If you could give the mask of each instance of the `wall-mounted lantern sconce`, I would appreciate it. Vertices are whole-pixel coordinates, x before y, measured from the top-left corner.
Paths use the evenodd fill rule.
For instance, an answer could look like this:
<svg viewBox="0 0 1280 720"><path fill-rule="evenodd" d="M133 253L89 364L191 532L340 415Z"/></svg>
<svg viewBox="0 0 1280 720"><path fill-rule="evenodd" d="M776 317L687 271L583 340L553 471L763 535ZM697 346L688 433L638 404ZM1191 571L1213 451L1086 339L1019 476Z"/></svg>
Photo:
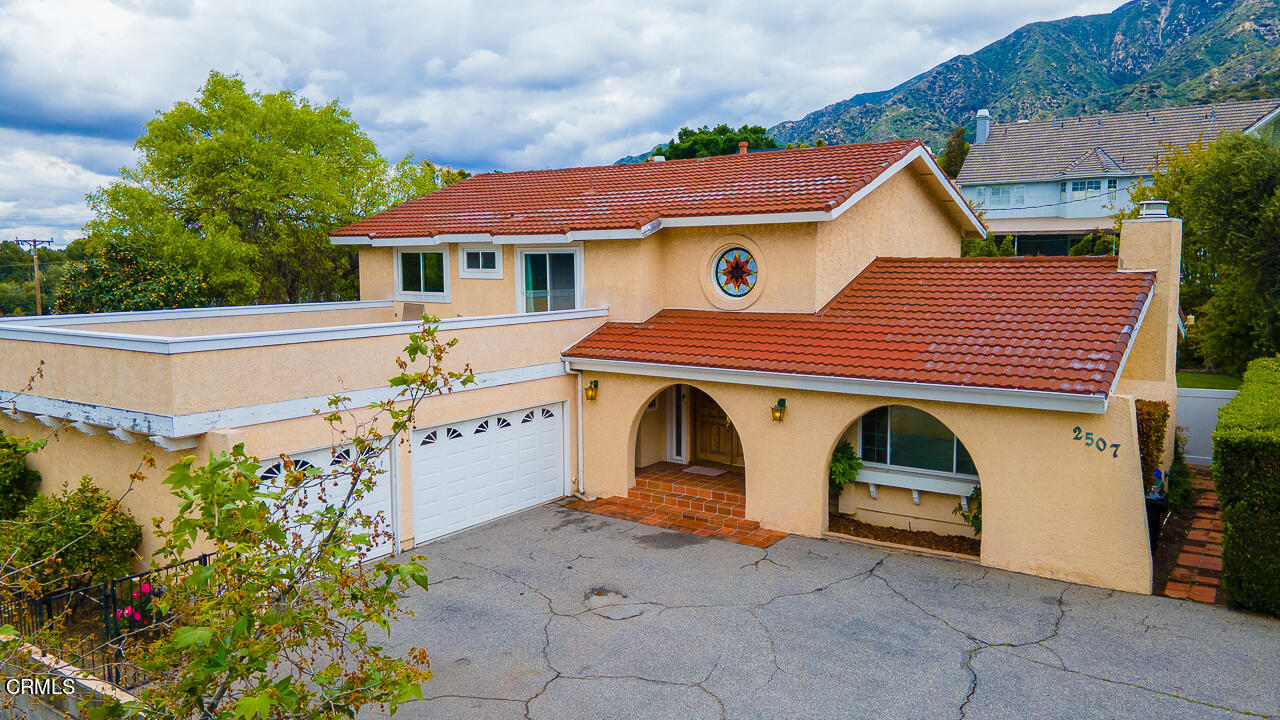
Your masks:
<svg viewBox="0 0 1280 720"><path fill-rule="evenodd" d="M584 390L586 400L593 401L597 399L598 391L598 380L591 380L586 386Z"/></svg>
<svg viewBox="0 0 1280 720"><path fill-rule="evenodd" d="M786 402L784 398L779 398L776 403L771 409L772 416L772 420L779 423L783 421L786 413Z"/></svg>

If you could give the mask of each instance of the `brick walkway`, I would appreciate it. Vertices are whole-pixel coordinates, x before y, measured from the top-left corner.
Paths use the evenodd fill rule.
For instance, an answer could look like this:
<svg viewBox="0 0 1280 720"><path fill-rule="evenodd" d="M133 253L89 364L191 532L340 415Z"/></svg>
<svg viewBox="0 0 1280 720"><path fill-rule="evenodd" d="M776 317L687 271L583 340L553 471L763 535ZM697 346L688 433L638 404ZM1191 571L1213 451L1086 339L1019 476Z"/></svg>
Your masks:
<svg viewBox="0 0 1280 720"><path fill-rule="evenodd" d="M1222 565L1221 560L1222 528L1220 506L1216 490L1208 470L1196 468L1191 482L1198 494L1195 516L1177 558L1177 563L1164 590L1165 596L1212 604L1217 602Z"/></svg>
<svg viewBox="0 0 1280 720"><path fill-rule="evenodd" d="M626 495L571 503L569 507L589 512L756 547L767 547L786 537L785 533L762 529L757 522L745 519L745 479L741 473L731 471L719 476L712 477L685 472L686 465L664 462L637 469L635 486Z"/></svg>

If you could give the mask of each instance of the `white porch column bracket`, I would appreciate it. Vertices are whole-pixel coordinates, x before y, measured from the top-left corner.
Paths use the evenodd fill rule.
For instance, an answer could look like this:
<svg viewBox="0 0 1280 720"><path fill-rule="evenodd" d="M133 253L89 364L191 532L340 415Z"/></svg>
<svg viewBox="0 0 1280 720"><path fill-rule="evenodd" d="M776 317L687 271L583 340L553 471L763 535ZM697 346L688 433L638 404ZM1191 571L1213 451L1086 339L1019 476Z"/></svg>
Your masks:
<svg viewBox="0 0 1280 720"><path fill-rule="evenodd" d="M961 496L961 503L963 511L969 511L969 496Z"/></svg>
<svg viewBox="0 0 1280 720"><path fill-rule="evenodd" d="M912 494L913 504L918 505L920 504L920 499L919 490L914 488L911 490Z"/></svg>
<svg viewBox="0 0 1280 720"><path fill-rule="evenodd" d="M77 421L71 423L71 427L80 432L88 436L98 435L100 431L100 428L84 422Z"/></svg>
<svg viewBox="0 0 1280 720"><path fill-rule="evenodd" d="M170 438L158 435L148 437L150 441L162 449L169 451L179 451L196 447L197 441L195 436L179 438Z"/></svg>
<svg viewBox="0 0 1280 720"><path fill-rule="evenodd" d="M873 499L877 499L878 495L877 496L878 490L876 483L868 483L869 496Z"/></svg>
<svg viewBox="0 0 1280 720"><path fill-rule="evenodd" d="M63 424L64 420L53 416L40 414L35 416L38 421L48 427L53 428L57 428Z"/></svg>
<svg viewBox="0 0 1280 720"><path fill-rule="evenodd" d="M117 427L107 432L109 435L127 444L132 444L137 441L137 436L125 429Z"/></svg>

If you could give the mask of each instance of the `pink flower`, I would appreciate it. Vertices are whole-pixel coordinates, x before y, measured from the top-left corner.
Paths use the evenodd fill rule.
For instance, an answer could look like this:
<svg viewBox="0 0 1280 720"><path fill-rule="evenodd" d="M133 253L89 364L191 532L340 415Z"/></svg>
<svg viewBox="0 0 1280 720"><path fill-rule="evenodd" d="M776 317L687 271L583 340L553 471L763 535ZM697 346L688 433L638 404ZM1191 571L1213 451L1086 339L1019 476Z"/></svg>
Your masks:
<svg viewBox="0 0 1280 720"><path fill-rule="evenodd" d="M141 585L140 589L143 594L148 594L151 590L151 585L145 582Z"/></svg>
<svg viewBox="0 0 1280 720"><path fill-rule="evenodd" d="M131 616L134 612L134 608L131 606L127 606L124 612L125 616Z"/></svg>
<svg viewBox="0 0 1280 720"><path fill-rule="evenodd" d="M139 593L135 591L135 592L132 593L132 598L136 600L140 598L140 597Z"/></svg>
<svg viewBox="0 0 1280 720"><path fill-rule="evenodd" d="M116 611L116 618L119 619L121 618L123 613L122 610L118 609Z"/></svg>
<svg viewBox="0 0 1280 720"><path fill-rule="evenodd" d="M142 616L140 612L139 611L135 609L134 611L133 618L136 620L142 620Z"/></svg>

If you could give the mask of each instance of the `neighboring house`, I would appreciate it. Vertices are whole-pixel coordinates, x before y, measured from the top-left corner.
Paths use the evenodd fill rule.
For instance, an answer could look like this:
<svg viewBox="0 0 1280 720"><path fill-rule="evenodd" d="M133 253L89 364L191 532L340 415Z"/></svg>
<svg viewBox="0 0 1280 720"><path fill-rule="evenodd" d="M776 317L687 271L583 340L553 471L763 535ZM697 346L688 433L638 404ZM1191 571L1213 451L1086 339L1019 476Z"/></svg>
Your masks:
<svg viewBox="0 0 1280 720"><path fill-rule="evenodd" d="M459 339L448 363L473 365L477 384L427 402L408 441L380 461L388 472L364 506L390 517L401 549L576 491L644 506L646 502L732 527L821 535L828 521L828 462L837 443L847 438L867 462L858 481L834 501L867 522L968 535L952 510L982 486L983 564L1136 592L1150 592L1152 572L1135 425L1134 398L1175 401L1173 369L1180 221L1159 217L1126 225L1120 258L958 258L962 237L980 237L984 227L917 140L641 164L481 175L335 231L332 241L359 247L361 301L0 320L0 387L18 389L42 359L44 377L0 419L4 432L30 432L34 421L75 427L30 460L50 487L89 473L117 493L146 446L164 468L185 452L202 458L240 442L264 459L283 453L314 463L330 462L330 429L310 411L341 391L358 406L390 395L384 383L415 319L425 311L441 317L440 332ZM124 501L137 517L172 516L174 502L152 480ZM703 497L679 497L661 478L704 478Z"/></svg>
<svg viewBox="0 0 1280 720"><path fill-rule="evenodd" d="M1276 139L1280 124L1280 99L1267 99L1140 111L992 125L988 110L978 111L976 137L957 181L966 200L983 212L983 219L994 236L1013 235L1020 255L1066 255L1071 245L1096 229L1109 230L1115 226L1111 215L1131 208L1130 189L1150 180L1165 154L1200 141L1211 142L1228 129L1250 132Z"/></svg>

